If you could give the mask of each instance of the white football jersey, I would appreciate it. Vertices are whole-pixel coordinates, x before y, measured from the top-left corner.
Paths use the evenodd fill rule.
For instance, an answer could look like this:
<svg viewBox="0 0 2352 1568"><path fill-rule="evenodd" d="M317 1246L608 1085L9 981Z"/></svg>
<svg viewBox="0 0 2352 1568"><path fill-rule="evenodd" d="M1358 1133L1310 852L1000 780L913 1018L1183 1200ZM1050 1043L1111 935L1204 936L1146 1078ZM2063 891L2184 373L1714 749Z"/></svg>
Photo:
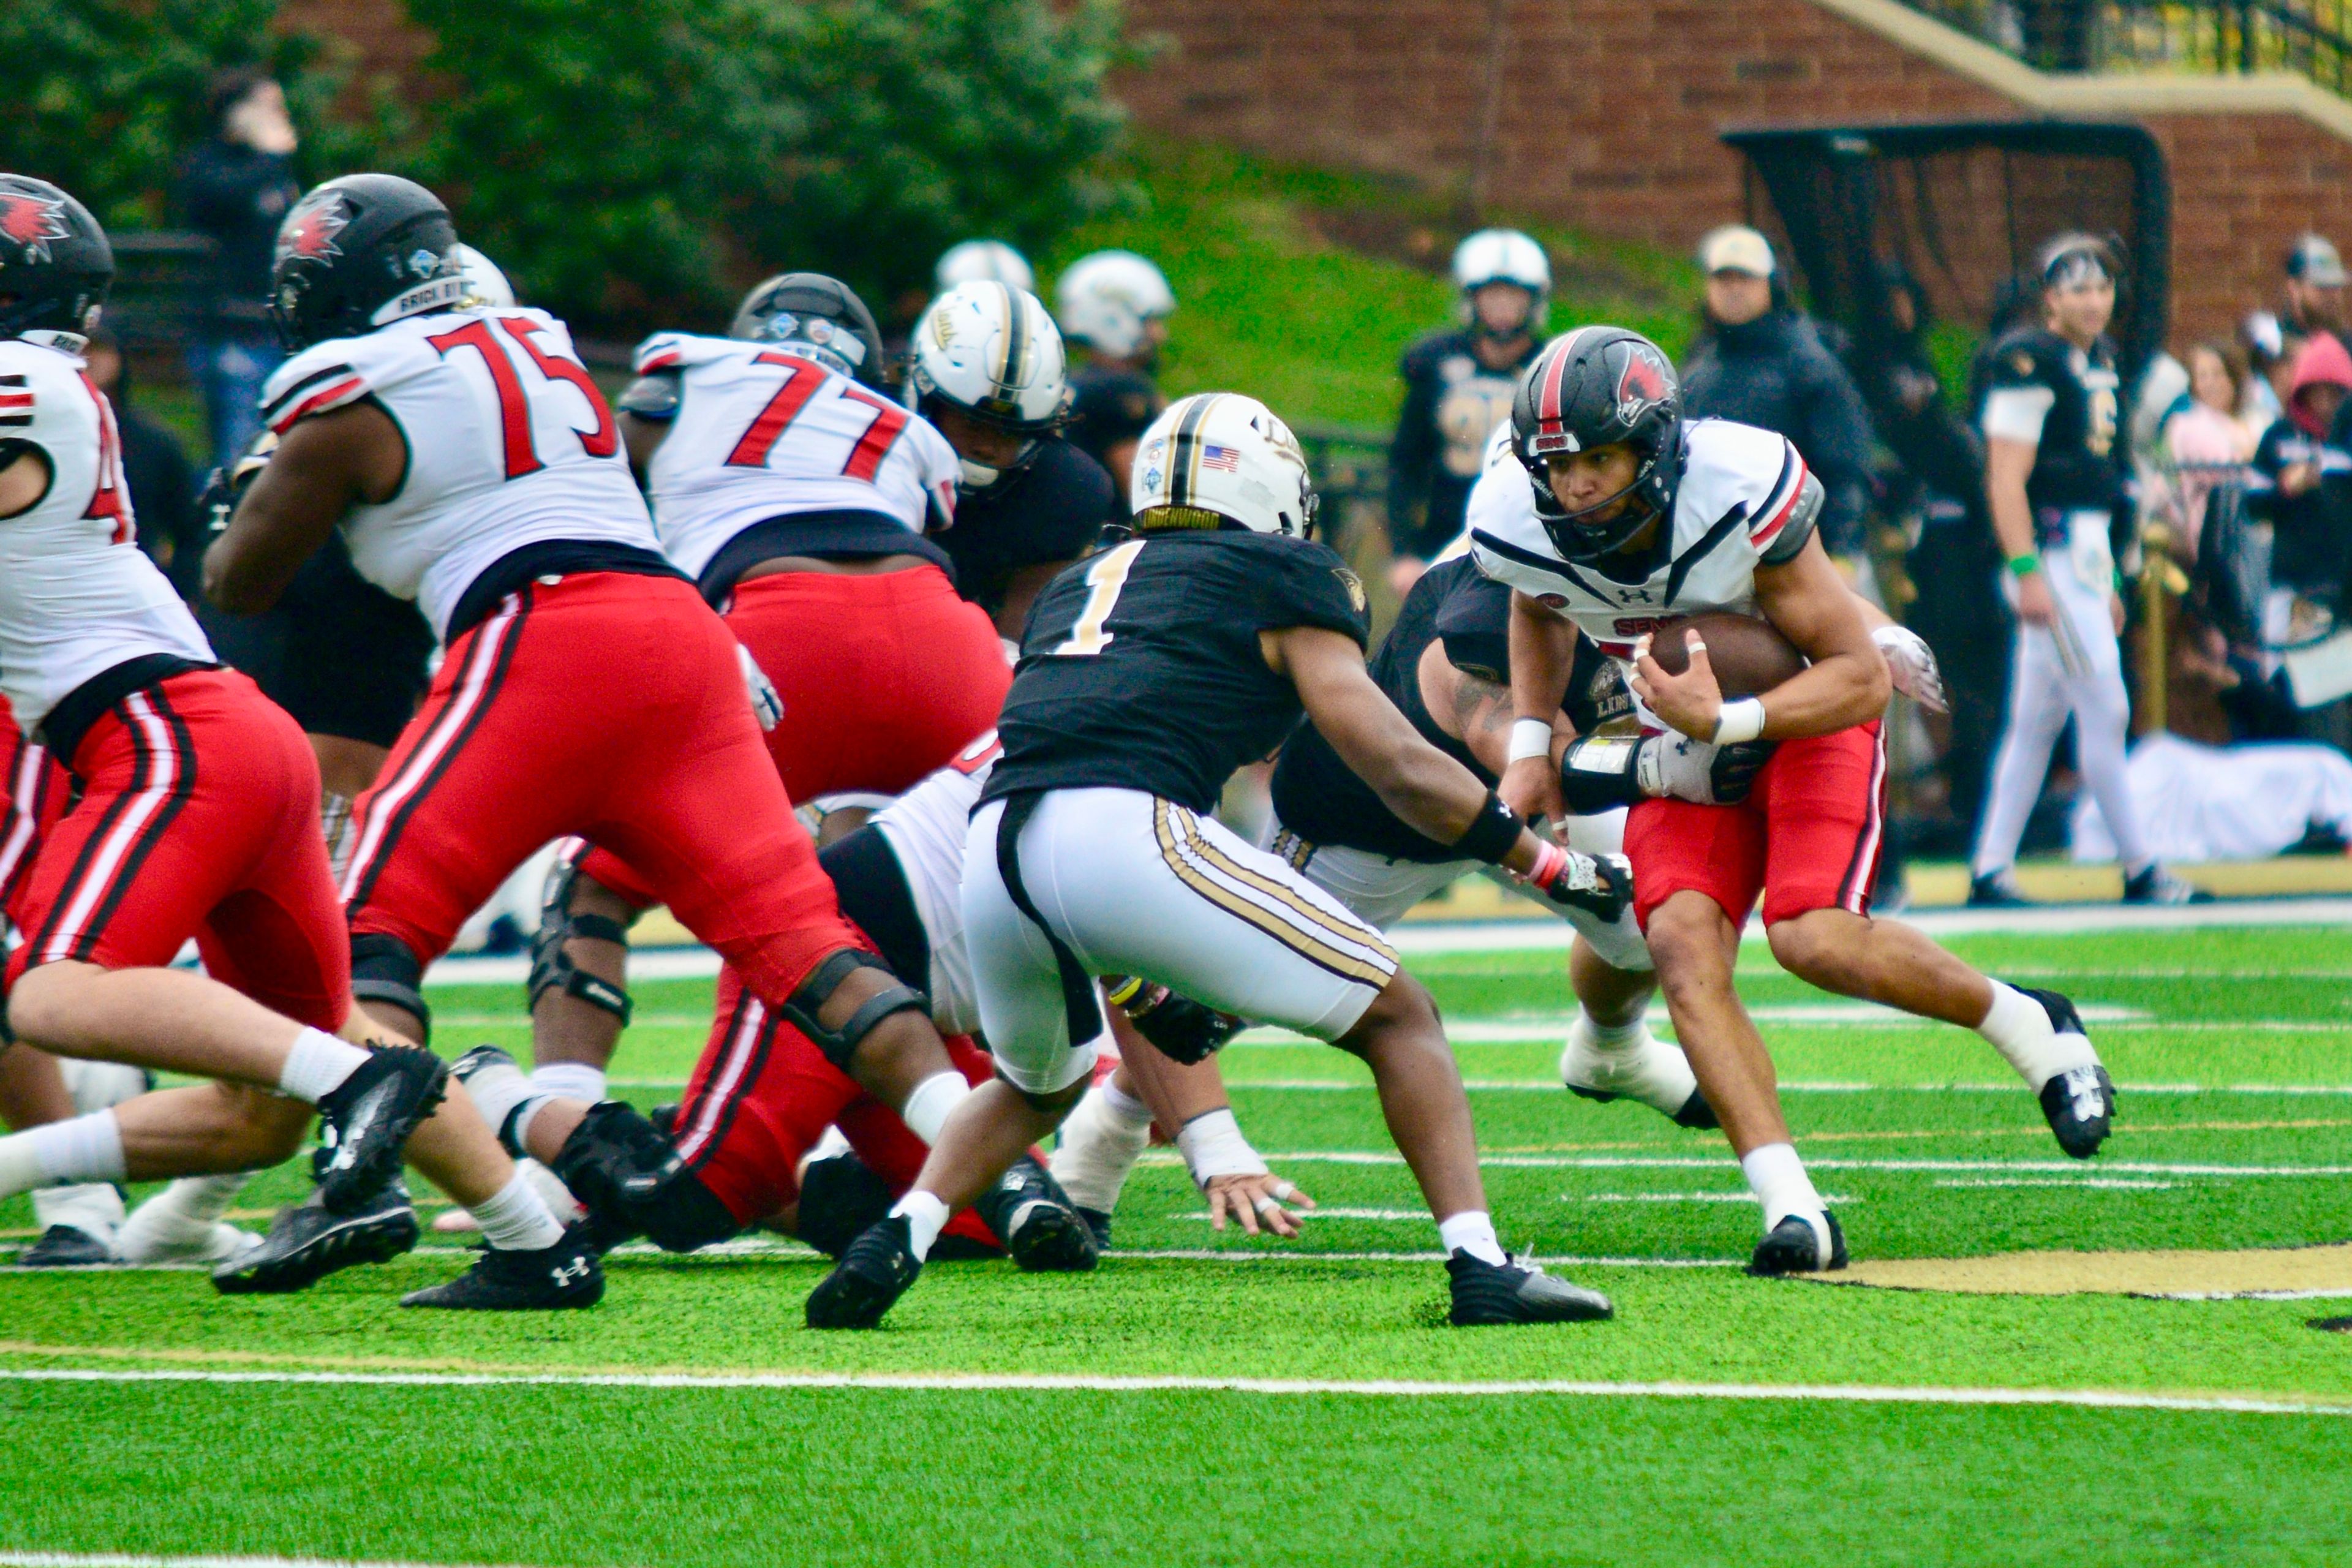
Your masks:
<svg viewBox="0 0 2352 1568"><path fill-rule="evenodd" d="M728 540L757 522L800 513L849 510L880 513L920 536L932 509L951 519L961 468L954 449L934 427L894 401L808 359L758 342L663 332L640 344L635 361L638 374L675 373L680 388L677 411L648 468L647 487L664 549L680 568L697 578Z"/></svg>
<svg viewBox="0 0 2352 1568"><path fill-rule="evenodd" d="M365 578L396 596L415 600L439 637L467 589L493 563L524 545L551 541L602 542L657 552L659 542L625 461L614 413L574 353L566 326L541 310L483 308L411 317L366 334L317 343L280 366L263 391L263 418L281 437L299 420L372 397L396 422L407 442L408 468L398 493L386 504L354 506L343 523L355 566Z"/></svg>
<svg viewBox="0 0 2352 1568"><path fill-rule="evenodd" d="M900 865L929 945L931 972L927 985L936 1026L943 1034L971 1034L980 1027L976 992L964 936L961 896L969 819L1003 749L992 729L977 739L945 767L927 777L874 816L874 824L886 837Z"/></svg>
<svg viewBox="0 0 2352 1568"><path fill-rule="evenodd" d="M46 457L51 476L47 494L26 512L0 521L0 687L24 731L34 734L57 701L106 669L143 656L168 655L209 664L215 657L193 616L163 574L136 545L133 509L122 475L120 439L112 409L89 378L80 358L57 348L11 339L0 343L0 443L30 445Z"/></svg>
<svg viewBox="0 0 2352 1568"><path fill-rule="evenodd" d="M1507 449L1474 487L1467 511L1472 551L1482 572L1568 616L1608 655L1630 661L1637 639L1670 620L1713 610L1756 616L1755 569L1792 560L1811 534L1823 495L1791 443L1776 433L1727 421L1705 419L1685 426L1682 469L1668 537L1645 555L1612 556L1609 569L1564 561L1538 518L1528 472Z"/></svg>

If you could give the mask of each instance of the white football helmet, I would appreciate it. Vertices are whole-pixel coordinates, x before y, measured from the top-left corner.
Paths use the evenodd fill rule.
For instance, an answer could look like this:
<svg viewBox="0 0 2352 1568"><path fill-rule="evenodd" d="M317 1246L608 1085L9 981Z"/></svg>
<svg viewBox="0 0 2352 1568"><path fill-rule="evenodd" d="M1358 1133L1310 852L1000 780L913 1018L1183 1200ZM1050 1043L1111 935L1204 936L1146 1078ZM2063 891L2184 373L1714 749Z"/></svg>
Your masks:
<svg viewBox="0 0 2352 1568"><path fill-rule="evenodd" d="M994 239L976 239L961 242L942 254L935 267L936 289L942 294L965 282L999 282L1013 289L1034 292L1034 271L1025 258L1011 245Z"/></svg>
<svg viewBox="0 0 2352 1568"><path fill-rule="evenodd" d="M1050 314L1033 294L1000 282L974 281L958 285L928 306L912 332L912 359L903 392L908 406L927 414L943 401L973 419L1031 437L1010 468L1021 468L1034 453L1035 442L1064 422L1069 399L1064 343ZM979 490L994 484L1008 471L965 458L961 460L964 487Z"/></svg>
<svg viewBox="0 0 2352 1568"><path fill-rule="evenodd" d="M1148 259L1126 250L1104 250L1084 257L1063 272L1056 284L1056 311L1065 335L1087 343L1098 353L1119 360L1135 355L1145 345L1145 322L1173 313L1177 301L1162 272Z"/></svg>
<svg viewBox="0 0 2352 1568"><path fill-rule="evenodd" d="M1289 427L1256 399L1235 394L1212 393L1186 396L1171 405L1142 434L1133 463L1129 499L1139 527L1214 527L1219 520L1230 520L1257 532L1305 537L1311 534L1317 506L1304 452Z"/></svg>
<svg viewBox="0 0 2352 1568"><path fill-rule="evenodd" d="M1469 313L1469 296L1485 284L1500 281L1516 284L1534 295L1528 329L1538 333L1544 330L1552 279L1548 258L1540 244L1521 231L1486 228L1468 236L1457 247L1452 261L1453 279L1462 294L1465 315Z"/></svg>
<svg viewBox="0 0 2352 1568"><path fill-rule="evenodd" d="M454 247L460 275L466 287L460 303L462 308L512 308L518 303L509 281L499 268L484 254L471 246L460 243Z"/></svg>

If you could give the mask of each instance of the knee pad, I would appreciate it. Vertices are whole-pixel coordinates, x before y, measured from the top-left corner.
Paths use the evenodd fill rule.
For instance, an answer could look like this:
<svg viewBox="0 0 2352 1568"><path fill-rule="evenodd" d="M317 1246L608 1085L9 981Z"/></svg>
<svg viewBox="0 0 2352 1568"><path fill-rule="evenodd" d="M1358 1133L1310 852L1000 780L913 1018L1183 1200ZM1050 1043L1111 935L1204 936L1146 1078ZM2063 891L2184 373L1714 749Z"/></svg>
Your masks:
<svg viewBox="0 0 2352 1568"><path fill-rule="evenodd" d="M593 1106L550 1167L590 1212L593 1239L602 1251L640 1234L666 1250L686 1252L734 1237L742 1227L698 1176L685 1168L673 1143L634 1107L614 1100Z"/></svg>
<svg viewBox="0 0 2352 1568"><path fill-rule="evenodd" d="M417 1019L421 1044L430 1040L431 1011L420 990L425 967L415 952L400 939L384 933L361 933L352 937L352 990L355 1000L380 1001L409 1012Z"/></svg>
<svg viewBox="0 0 2352 1568"><path fill-rule="evenodd" d="M853 1152L809 1162L803 1173L794 1234L797 1238L836 1259L866 1227L887 1216L896 1196L885 1181Z"/></svg>
<svg viewBox="0 0 2352 1568"><path fill-rule="evenodd" d="M785 1018L811 1039L832 1064L847 1075L856 1045L886 1017L901 1011L929 1012L929 1001L923 994L900 982L865 1002L838 1030L827 1030L818 1022L817 1014L848 974L858 968L874 968L897 980L898 976L877 954L846 947L825 958L779 1009Z"/></svg>
<svg viewBox="0 0 2352 1568"><path fill-rule="evenodd" d="M570 907L580 871L576 864L561 856L550 870L542 894L540 926L531 942L531 966L528 982L528 1006L534 1008L542 994L553 988L614 1016L624 1028L630 1021L634 1005L625 988L579 969L565 951L565 943L573 937L626 944L627 924L597 913L574 913Z"/></svg>

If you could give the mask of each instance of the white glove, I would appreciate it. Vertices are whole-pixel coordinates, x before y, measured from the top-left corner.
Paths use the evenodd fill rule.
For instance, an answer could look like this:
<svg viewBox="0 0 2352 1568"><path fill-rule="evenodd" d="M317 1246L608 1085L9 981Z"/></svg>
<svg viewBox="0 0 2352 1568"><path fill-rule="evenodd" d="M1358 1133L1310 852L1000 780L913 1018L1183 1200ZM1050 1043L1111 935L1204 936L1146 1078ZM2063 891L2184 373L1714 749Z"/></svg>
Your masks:
<svg viewBox="0 0 2352 1568"><path fill-rule="evenodd" d="M1910 628L1892 624L1875 629L1872 637L1888 662L1895 689L1933 712L1948 712L1948 705L1937 662L1929 646Z"/></svg>
<svg viewBox="0 0 2352 1568"><path fill-rule="evenodd" d="M754 715L762 732L772 731L782 716L783 705L780 696L748 648L738 642L737 650L748 697Z"/></svg>
<svg viewBox="0 0 2352 1568"><path fill-rule="evenodd" d="M1643 794L1650 798L1669 797L1704 805L1737 804L1747 799L1756 776L1773 752L1769 742L1744 742L1723 747L1672 732L1643 739L1637 756L1636 776Z"/></svg>

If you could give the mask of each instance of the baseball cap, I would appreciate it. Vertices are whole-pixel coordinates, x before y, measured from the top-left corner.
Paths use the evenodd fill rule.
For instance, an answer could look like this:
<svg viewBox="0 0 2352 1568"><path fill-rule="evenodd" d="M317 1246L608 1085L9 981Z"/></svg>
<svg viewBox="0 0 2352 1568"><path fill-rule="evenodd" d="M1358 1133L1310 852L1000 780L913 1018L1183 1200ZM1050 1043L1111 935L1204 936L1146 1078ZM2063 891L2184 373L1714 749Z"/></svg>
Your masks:
<svg viewBox="0 0 2352 1568"><path fill-rule="evenodd" d="M1769 243L1760 232L1744 225L1718 226L1701 238L1696 255L1701 271L1709 274L1732 270L1768 279L1775 272L1775 258Z"/></svg>
<svg viewBox="0 0 2352 1568"><path fill-rule="evenodd" d="M2347 274L2336 247L2325 237L2316 234L2306 234L2298 240L2286 260L2285 274L2290 279L2321 287L2341 287L2347 283Z"/></svg>

